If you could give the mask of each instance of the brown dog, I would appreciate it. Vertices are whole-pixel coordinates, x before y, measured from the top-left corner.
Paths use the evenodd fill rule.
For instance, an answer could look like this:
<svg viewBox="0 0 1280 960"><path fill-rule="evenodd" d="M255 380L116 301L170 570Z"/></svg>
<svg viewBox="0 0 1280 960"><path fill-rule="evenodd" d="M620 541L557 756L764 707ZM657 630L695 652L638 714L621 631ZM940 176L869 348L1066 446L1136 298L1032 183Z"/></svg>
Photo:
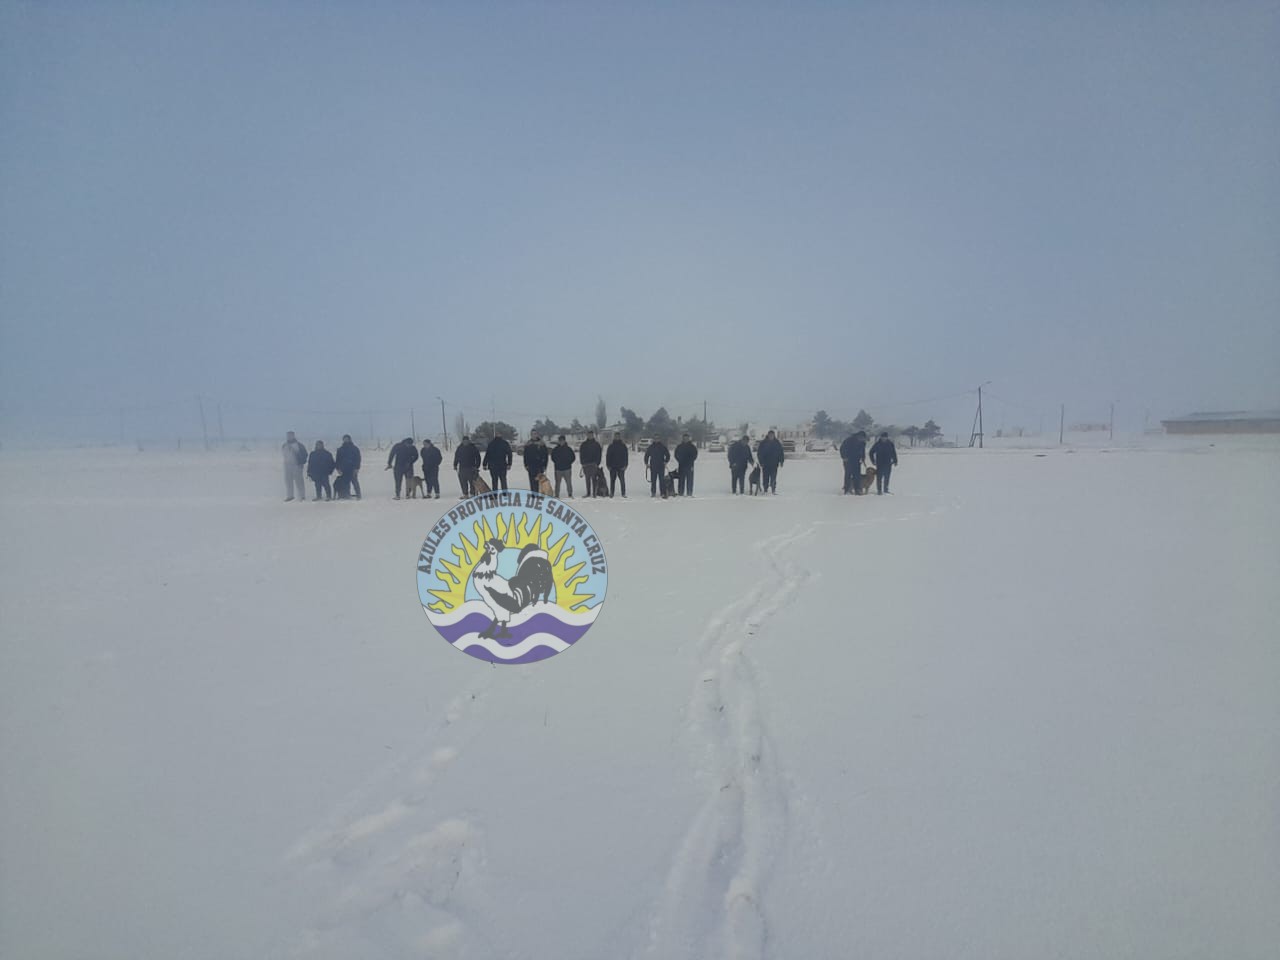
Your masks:
<svg viewBox="0 0 1280 960"><path fill-rule="evenodd" d="M550 497L554 497L554 488L550 480L546 477L545 473L539 473L536 478L538 485L539 491L543 496Z"/></svg>
<svg viewBox="0 0 1280 960"><path fill-rule="evenodd" d="M407 498L415 498L421 493L424 499L426 496L424 488L424 479L417 476L411 475L406 478L407 482Z"/></svg>
<svg viewBox="0 0 1280 960"><path fill-rule="evenodd" d="M475 495L483 494L491 492L491 488L490 487L483 478L478 475L473 480Z"/></svg>
<svg viewBox="0 0 1280 960"><path fill-rule="evenodd" d="M861 490L863 494L869 493L875 481L878 472L874 466L868 466L862 477L861 484Z"/></svg>

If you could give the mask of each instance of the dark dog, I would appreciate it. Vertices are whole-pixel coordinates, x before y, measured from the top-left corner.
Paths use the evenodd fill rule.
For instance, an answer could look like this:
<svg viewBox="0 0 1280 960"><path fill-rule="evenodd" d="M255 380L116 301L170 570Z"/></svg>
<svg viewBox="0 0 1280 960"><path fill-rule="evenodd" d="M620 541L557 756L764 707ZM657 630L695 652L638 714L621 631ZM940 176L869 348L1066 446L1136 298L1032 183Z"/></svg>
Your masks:
<svg viewBox="0 0 1280 960"><path fill-rule="evenodd" d="M612 496L609 490L608 484L602 469L597 466L594 470L593 480L589 482L595 486L593 492L595 497L608 497Z"/></svg>
<svg viewBox="0 0 1280 960"><path fill-rule="evenodd" d="M758 495L761 491L761 468L757 465L751 471L749 475L749 489L750 495Z"/></svg>
<svg viewBox="0 0 1280 960"><path fill-rule="evenodd" d="M333 493L335 499L346 499L350 498L350 477L340 474L335 479L333 483Z"/></svg>
<svg viewBox="0 0 1280 960"><path fill-rule="evenodd" d="M661 487L661 495L664 499L675 496L676 484L679 478L679 470L672 470L662 478Z"/></svg>

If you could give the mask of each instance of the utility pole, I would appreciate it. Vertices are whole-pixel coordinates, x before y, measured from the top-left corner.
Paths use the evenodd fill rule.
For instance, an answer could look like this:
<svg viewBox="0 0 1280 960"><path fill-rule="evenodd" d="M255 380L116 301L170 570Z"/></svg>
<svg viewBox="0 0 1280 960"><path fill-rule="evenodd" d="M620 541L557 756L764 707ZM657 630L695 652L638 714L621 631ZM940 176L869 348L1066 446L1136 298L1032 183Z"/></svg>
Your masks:
<svg viewBox="0 0 1280 960"><path fill-rule="evenodd" d="M443 441L445 450L449 450L449 442L445 410L445 401L438 394L436 398L440 401L441 407L442 427Z"/></svg>
<svg viewBox="0 0 1280 960"><path fill-rule="evenodd" d="M1065 417L1065 404L1061 404L1060 421L1060 428L1059 445L1063 444Z"/></svg>
<svg viewBox="0 0 1280 960"><path fill-rule="evenodd" d="M205 451L209 450L209 445L207 425L202 397L198 395L197 397L202 425L202 432Z"/></svg>
<svg viewBox="0 0 1280 960"><path fill-rule="evenodd" d="M979 449L983 448L982 392L982 387L988 385L992 381L986 381L977 388L978 400L975 418L975 426L971 434L970 447L974 447L975 439Z"/></svg>
<svg viewBox="0 0 1280 960"><path fill-rule="evenodd" d="M1109 440L1114 440L1114 401L1110 405L1109 430Z"/></svg>
<svg viewBox="0 0 1280 960"><path fill-rule="evenodd" d="M705 446L706 444L708 431L707 426L707 403L704 398L704 411L702 435L703 439L701 446Z"/></svg>
<svg viewBox="0 0 1280 960"><path fill-rule="evenodd" d="M416 430L416 426L415 413L413 408L411 408L411 435L416 439L417 435Z"/></svg>

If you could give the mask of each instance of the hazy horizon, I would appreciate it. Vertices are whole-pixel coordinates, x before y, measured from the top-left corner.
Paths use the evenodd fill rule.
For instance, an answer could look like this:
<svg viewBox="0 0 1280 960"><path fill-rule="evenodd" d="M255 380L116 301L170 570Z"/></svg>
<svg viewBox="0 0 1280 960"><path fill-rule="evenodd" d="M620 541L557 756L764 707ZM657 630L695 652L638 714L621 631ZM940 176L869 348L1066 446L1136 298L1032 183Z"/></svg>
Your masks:
<svg viewBox="0 0 1280 960"><path fill-rule="evenodd" d="M1280 408L1280 59L1280 5L1018 8L967 5L727 7L177 5L52 7L7 3L0 18L0 442L200 436L199 396L212 430L219 405L227 436L363 432L373 414L375 435L439 429L439 397L474 425L494 415L524 431L535 418L591 420L597 396L647 417L661 404L675 417L708 412L715 422L801 423L819 409L846 420L863 407L883 423L939 422L948 436L969 434L977 384L987 383L986 429L1051 426L1065 403L1068 422L1105 421L1114 402L1118 430L1197 410Z"/></svg>

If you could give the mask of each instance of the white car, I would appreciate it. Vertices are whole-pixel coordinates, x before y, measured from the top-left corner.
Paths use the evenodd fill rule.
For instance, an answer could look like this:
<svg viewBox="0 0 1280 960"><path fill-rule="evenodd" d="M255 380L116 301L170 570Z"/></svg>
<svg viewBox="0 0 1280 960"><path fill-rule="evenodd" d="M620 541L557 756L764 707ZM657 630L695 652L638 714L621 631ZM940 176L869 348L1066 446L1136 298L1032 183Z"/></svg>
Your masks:
<svg viewBox="0 0 1280 960"><path fill-rule="evenodd" d="M805 445L806 452L822 452L830 449L830 445L827 440L817 439L809 439Z"/></svg>

